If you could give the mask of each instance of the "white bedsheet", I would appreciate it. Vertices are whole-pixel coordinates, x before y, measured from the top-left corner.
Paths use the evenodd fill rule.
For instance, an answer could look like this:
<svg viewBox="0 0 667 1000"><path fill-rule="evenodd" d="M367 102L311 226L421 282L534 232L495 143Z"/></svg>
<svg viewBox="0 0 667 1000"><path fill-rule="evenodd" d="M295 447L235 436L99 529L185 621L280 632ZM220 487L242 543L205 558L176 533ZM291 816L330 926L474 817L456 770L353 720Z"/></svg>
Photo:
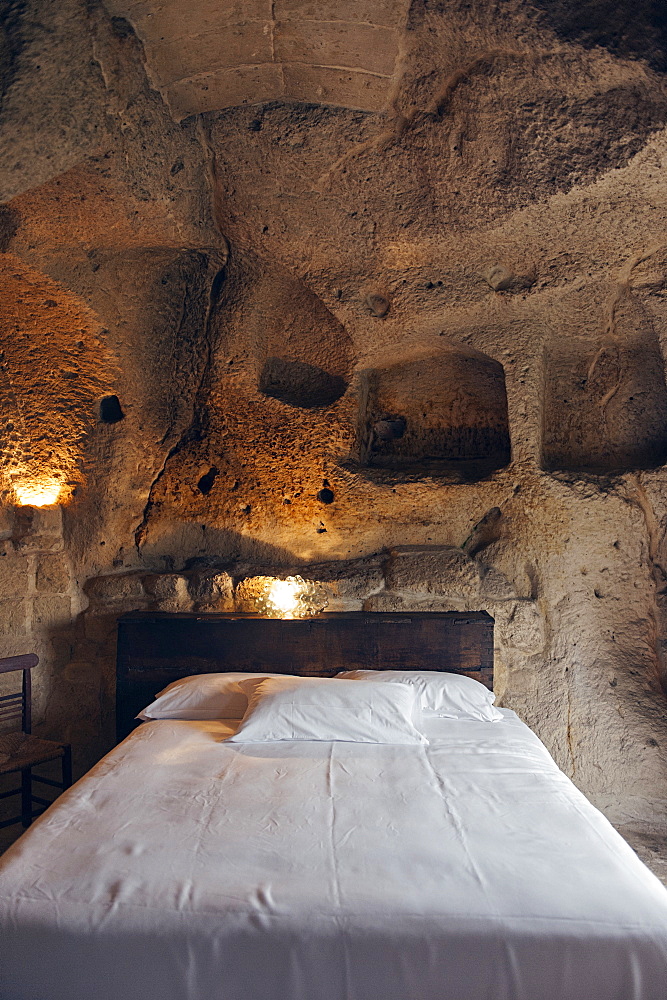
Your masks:
<svg viewBox="0 0 667 1000"><path fill-rule="evenodd" d="M4 1000L465 1000L664 1000L667 996L667 892L605 820L557 768L540 742L511 712L499 723L439 720L429 723L430 747L332 743L227 744L221 739L239 723L163 721L147 722L78 783L6 855L0 864L0 997Z"/></svg>

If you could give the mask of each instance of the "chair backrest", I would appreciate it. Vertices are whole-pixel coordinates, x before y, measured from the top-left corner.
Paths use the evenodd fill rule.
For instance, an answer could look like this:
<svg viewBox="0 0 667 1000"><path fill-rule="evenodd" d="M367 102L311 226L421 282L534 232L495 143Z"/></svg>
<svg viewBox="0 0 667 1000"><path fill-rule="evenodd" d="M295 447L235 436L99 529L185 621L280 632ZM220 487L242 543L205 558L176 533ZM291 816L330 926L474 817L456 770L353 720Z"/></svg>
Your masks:
<svg viewBox="0 0 667 1000"><path fill-rule="evenodd" d="M31 734L31 676L30 672L39 662L39 657L33 653L0 658L0 674L22 670L22 688L20 692L0 696L0 727L12 723L15 719L20 721L22 732Z"/></svg>

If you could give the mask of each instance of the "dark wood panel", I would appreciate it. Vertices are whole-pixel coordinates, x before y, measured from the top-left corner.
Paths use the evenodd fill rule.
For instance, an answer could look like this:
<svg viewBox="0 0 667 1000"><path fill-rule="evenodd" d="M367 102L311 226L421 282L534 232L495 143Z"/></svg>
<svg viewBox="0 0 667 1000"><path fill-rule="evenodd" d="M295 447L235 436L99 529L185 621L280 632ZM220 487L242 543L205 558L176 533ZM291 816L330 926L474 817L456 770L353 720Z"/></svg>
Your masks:
<svg viewBox="0 0 667 1000"><path fill-rule="evenodd" d="M493 688L493 619L485 612L362 613L331 613L307 619L274 619L253 615L227 614L179 614L135 612L119 619L116 704L118 738L123 738L136 724L133 717L166 685L188 674L229 671L287 673L308 676L332 676L342 669L415 669L466 673Z"/></svg>

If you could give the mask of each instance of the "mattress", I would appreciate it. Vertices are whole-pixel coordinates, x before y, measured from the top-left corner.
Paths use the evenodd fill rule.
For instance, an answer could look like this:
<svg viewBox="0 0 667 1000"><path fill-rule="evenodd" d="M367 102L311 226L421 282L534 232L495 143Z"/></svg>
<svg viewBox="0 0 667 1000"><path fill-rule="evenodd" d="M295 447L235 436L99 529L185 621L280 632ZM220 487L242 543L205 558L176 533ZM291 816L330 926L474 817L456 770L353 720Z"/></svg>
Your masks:
<svg viewBox="0 0 667 1000"><path fill-rule="evenodd" d="M163 721L144 723L68 792L7 852L0 865L0 996L5 1000L288 1000L666 1000L667 993L667 892L602 816L560 772L539 740L511 711L500 723L430 720L428 747L329 743L226 744L236 723Z"/></svg>

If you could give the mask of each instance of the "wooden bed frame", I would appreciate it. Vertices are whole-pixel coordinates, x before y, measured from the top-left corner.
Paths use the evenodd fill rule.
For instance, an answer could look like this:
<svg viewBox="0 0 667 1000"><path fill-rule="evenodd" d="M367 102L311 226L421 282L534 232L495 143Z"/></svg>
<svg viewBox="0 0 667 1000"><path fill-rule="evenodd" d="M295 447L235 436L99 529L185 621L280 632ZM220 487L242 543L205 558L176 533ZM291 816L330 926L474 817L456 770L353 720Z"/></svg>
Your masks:
<svg viewBox="0 0 667 1000"><path fill-rule="evenodd" d="M308 619L274 619L250 614L133 612L119 619L117 658L116 715L117 739L123 739L137 724L135 717L167 684L190 674L231 671L285 673L307 676L332 676L343 669L418 669L462 673L475 678L493 689L493 619L485 612L327 613Z"/></svg>

